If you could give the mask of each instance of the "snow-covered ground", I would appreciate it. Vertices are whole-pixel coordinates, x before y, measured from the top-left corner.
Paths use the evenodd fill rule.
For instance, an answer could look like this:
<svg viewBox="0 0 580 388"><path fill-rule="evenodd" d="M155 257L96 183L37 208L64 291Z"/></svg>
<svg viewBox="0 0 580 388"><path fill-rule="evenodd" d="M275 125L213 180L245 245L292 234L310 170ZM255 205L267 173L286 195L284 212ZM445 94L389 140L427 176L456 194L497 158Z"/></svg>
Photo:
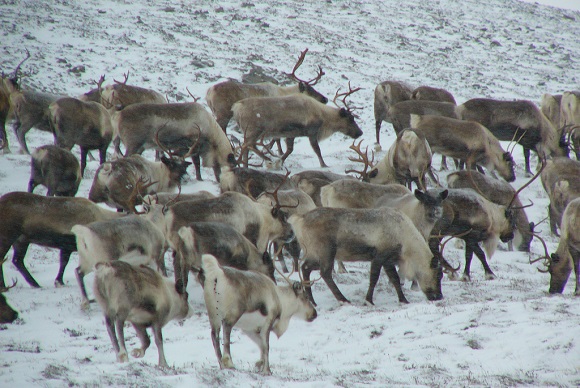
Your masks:
<svg viewBox="0 0 580 388"><path fill-rule="evenodd" d="M190 101L186 87L203 101L207 88L218 81L258 74L284 81L300 51L310 49L300 73L307 79L319 63L326 73L317 89L329 96L348 83L364 89L352 96L352 104L361 107L359 121L365 145L374 143L373 91L377 83L389 79L403 80L414 86L429 85L451 90L459 103L473 97L540 100L542 94L580 89L580 12L509 0L367 1L250 2L224 1L69 1L65 0L13 1L0 2L0 69L9 73L24 56L25 47L33 57L22 66L30 75L23 80L23 87L74 96L89 90L102 73L110 83L130 70L129 83L149 87L166 94L170 101ZM540 242L534 241L531 255L510 251L503 245L489 262L498 279L485 281L480 263L473 264L471 283L443 279L444 300L429 303L422 293L405 288L410 305L401 305L384 275L378 284L373 308L363 304L368 282L368 263L348 263L349 273L334 275L339 287L352 304L339 305L322 280L314 285L319 317L311 324L294 319L284 337L271 339L271 378L252 372L260 351L250 340L235 330L231 352L238 370L220 371L212 347L201 287L192 280L188 289L195 316L183 322L171 322L164 328L165 351L170 370L157 369L157 349L153 344L143 359L117 364L98 306L82 312L74 272L78 259L74 253L65 273L65 288L52 287L58 268L57 251L35 246L29 249L26 264L43 288L31 289L10 262L4 264L6 279L18 278L18 285L6 294L22 318L13 324L0 326L0 387L51 386L350 386L441 385L464 386L576 386L580 385L580 298L573 296L573 277L563 295L548 296L549 275L540 273L528 261L544 252ZM29 157L19 154L14 133L8 134L14 154L0 155L0 194L26 189L29 176ZM354 165L348 161L351 140L337 134L320 145L326 162L337 174ZM537 223L546 217L548 199L538 180L521 194L535 204L527 210L529 220ZM293 172L320 167L307 141L300 139L286 166ZM188 192L218 189L208 168L203 184L190 179L183 189ZM52 142L52 135L32 129L27 138L31 148ZM78 195L87 196L98 163L90 161ZM452 263L463 265L463 251L451 243L445 252ZM522 149L516 146L517 177L514 188L524 184ZM552 252L558 243L545 222L539 228ZM396 138L390 124L383 123L383 150ZM138 342L132 328L125 329L130 349ZM84 71L71 71L82 64Z"/></svg>

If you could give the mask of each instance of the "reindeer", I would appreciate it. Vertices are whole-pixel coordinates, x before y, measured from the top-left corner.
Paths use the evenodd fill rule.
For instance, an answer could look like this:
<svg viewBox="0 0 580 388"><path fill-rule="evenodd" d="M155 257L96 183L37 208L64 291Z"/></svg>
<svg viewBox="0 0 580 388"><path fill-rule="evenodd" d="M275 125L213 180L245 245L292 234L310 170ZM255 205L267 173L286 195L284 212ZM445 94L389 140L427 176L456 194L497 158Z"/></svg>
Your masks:
<svg viewBox="0 0 580 388"><path fill-rule="evenodd" d="M201 258L203 254L210 254L217 258L220 264L243 270L251 270L264 274L276 282L274 275L275 267L268 251L259 251L255 245L230 225L220 222L194 222L180 228L177 232L178 236L172 237L173 241L179 241L176 250L176 259L182 275L182 280L176 280L179 285L183 284L185 290L188 283L188 274L190 270L198 273L201 268Z"/></svg>
<svg viewBox="0 0 580 388"><path fill-rule="evenodd" d="M24 259L30 243L60 249L60 267L55 282L55 287L64 285L63 274L72 252L77 250L74 236L71 231L72 226L79 224L87 224L95 221L111 219L120 217L120 214L104 209L85 198L53 197L48 197L22 192L11 192L0 197L0 213L3 221L0 225L0 258L4 258L12 246L14 252L12 262L31 287L40 287L24 265ZM2 267L0 265L0 288L5 287Z"/></svg>
<svg viewBox="0 0 580 388"><path fill-rule="evenodd" d="M525 100L507 101L479 98L469 100L458 106L456 112L459 119L477 121L488 129L500 140L508 141L515 139L523 148L525 160L525 170L527 174L532 175L529 162L530 150L533 150L542 158L568 155L568 148L563 134L559 132L533 102Z"/></svg>
<svg viewBox="0 0 580 388"><path fill-rule="evenodd" d="M214 194L204 190L193 193L179 193L179 197L176 197L175 193L169 192L162 192L153 194L149 194L144 196L142 201L144 206L154 205L156 204L165 205L169 203L175 203L183 201L188 201L206 199L213 198L217 197Z"/></svg>
<svg viewBox="0 0 580 388"><path fill-rule="evenodd" d="M349 83L349 91L342 93L337 92L333 101L337 108L330 107L302 94L298 94L281 97L252 97L236 102L232 108L235 119L244 135L246 145L242 157L244 167L248 167L248 156L251 149L262 157L268 159L266 155L256 149L256 143L259 139L270 138L286 138L286 151L281 157L283 162L292 153L295 137L308 137L312 148L317 156L321 167L327 167L322 157L318 143L336 132L340 132L353 138L361 137L362 132L356 122L351 108L346 104L346 98L361 88L352 89ZM345 108L339 108L336 99L341 96L343 97L342 102Z"/></svg>
<svg viewBox="0 0 580 388"><path fill-rule="evenodd" d="M326 185L337 180L346 179L356 179L353 177L348 175L338 174L326 171L312 170L307 170L294 174L290 178L299 189L303 191L311 197L317 207L321 207L322 205L320 195L321 188Z"/></svg>
<svg viewBox="0 0 580 388"><path fill-rule="evenodd" d="M435 178L431 170L431 165L432 155L430 146L422 132L411 129L407 129L398 133L396 141L392 144L384 158L377 164L373 166L374 156L373 152L370 162L368 155L368 146L364 153L361 150L362 141L356 146L354 142L349 148L353 150L359 155L359 159L349 158L351 161L364 163L364 171L350 170L347 172L354 172L360 175L363 181L375 184L386 184L397 183L405 185L410 189L413 181L420 189L425 190L425 175L428 171L435 181Z"/></svg>
<svg viewBox="0 0 580 388"><path fill-rule="evenodd" d="M127 362L128 358L124 334L124 326L125 320L131 322L136 331L142 346L133 350L130 354L136 358L142 358L150 344L150 339L146 331L147 327L152 327L159 357L158 365L167 369L168 365L164 354L162 329L170 320L187 318L191 315L187 291L176 288L175 284L155 271L145 266L134 266L121 260L97 263L95 270L94 293L105 315L105 324L119 363Z"/></svg>
<svg viewBox="0 0 580 388"><path fill-rule="evenodd" d="M130 194L138 188L139 196L157 192L173 190L180 185L183 178L187 173L186 169L192 163L163 156L160 162L152 162L139 155L132 156L105 163L100 166L95 175L89 194L89 200L99 203L103 202L112 207L131 213L140 200L137 196Z"/></svg>
<svg viewBox="0 0 580 388"><path fill-rule="evenodd" d="M433 236L429 241L429 245L432 251L441 262L445 264L445 260L439 250L443 236L451 236L460 238L465 241L465 266L462 281L470 281L470 265L474 253L482 263L485 273L485 278L489 280L496 278L487 262L485 254L491 259L499 241L508 242L514 238L514 231L516 223L515 212L518 208L514 204L519 194L535 180L539 177L546 165L542 161L542 167L530 180L516 191L507 206L498 205L486 199L476 191L469 189L449 189L449 194L444 204L444 212L442 217L434 226L432 232ZM482 242L485 252L478 246ZM452 268L447 262L446 267Z"/></svg>
<svg viewBox="0 0 580 388"><path fill-rule="evenodd" d="M576 279L575 295L580 297L580 198L575 198L569 202L563 214L560 240L556 252L548 256L548 271L550 274L550 281L549 294L562 293L573 268Z"/></svg>
<svg viewBox="0 0 580 388"><path fill-rule="evenodd" d="M74 225L71 230L76 239L76 244L79 254L79 264L75 272L82 296L81 308L85 309L89 307L89 300L84 282L84 276L93 271L97 263L113 261L128 255L143 256L149 262L155 262L160 270L166 275L164 255L167 249L164 233L148 220L135 215L131 215L126 217L94 222L84 225Z"/></svg>
<svg viewBox="0 0 580 388"><path fill-rule="evenodd" d="M568 135L570 145L573 147L577 161L580 160L580 135L578 129L580 129L580 91L567 91L562 94L560 109L560 126Z"/></svg>
<svg viewBox="0 0 580 388"><path fill-rule="evenodd" d="M580 175L580 161L576 161L565 157L559 157L548 160L544 169L541 174L542 184L550 200L549 209L550 228L553 234L557 236L557 231L561 224L562 215L568 203L577 197L580 197L580 183L578 179Z"/></svg>
<svg viewBox="0 0 580 388"><path fill-rule="evenodd" d="M234 369L230 349L230 335L234 326L238 327L260 347L261 357L256 366L260 373L266 375L271 375L269 360L269 339L271 330L279 337L283 335L287 329L291 318L295 315L311 323L318 316L314 307L307 297L304 284L296 282L292 283L288 280L289 286L276 286L272 280L263 274L251 271L243 271L226 266L222 267L214 256L206 254L202 256L202 269L201 278L204 291L204 297L210 322L212 343L221 369ZM222 354L219 337L223 326L223 345L224 349Z"/></svg>
<svg viewBox="0 0 580 388"><path fill-rule="evenodd" d="M3 79L4 85L10 96L10 105L14 114L15 120L12 127L16 135L21 148L21 153L29 153L25 138L28 131L32 128L48 132L52 132L49 115L49 105L63 96L56 95L32 90L22 90L20 86L20 77L21 79L20 66L31 56L27 50L27 58L21 61L11 76Z"/></svg>
<svg viewBox="0 0 580 388"><path fill-rule="evenodd" d="M456 109L456 105L448 102L444 102L424 100L410 100L397 103L390 108L389 113L392 119L393 128L397 134L404 129L411 127L411 114L426 115L434 115L452 118L457 118Z"/></svg>
<svg viewBox="0 0 580 388"><path fill-rule="evenodd" d="M12 288L17 284L15 280L12 285L8 287L0 287L0 324L11 323L18 318L18 312L13 309L8 303L4 295L4 291L5 292ZM6 259L0 260L0 267L5 260Z"/></svg>
<svg viewBox="0 0 580 388"><path fill-rule="evenodd" d="M196 179L201 180L201 157L204 166L212 166L217 180L219 180L220 168L229 165L234 165L231 144L212 115L199 103L187 103L159 104L144 103L133 104L113 114L112 119L113 129L118 136L114 141L116 152L120 154L120 142L122 141L126 148L125 156L142 153L145 149L170 150L172 154L178 155L184 158L183 154L191 155L196 171Z"/></svg>
<svg viewBox="0 0 580 388"><path fill-rule="evenodd" d="M153 90L127 84L129 76L129 72L125 73L123 82L115 80L113 84L109 84L103 88L102 85L106 79L103 74L98 81L94 81L98 87L78 97L81 101L90 101L100 103L108 109L122 109L132 104L139 103L150 103L163 104L168 102L162 94Z"/></svg>
<svg viewBox="0 0 580 388"><path fill-rule="evenodd" d="M220 177L220 192L234 191L249 195L254 198L256 198L265 191L272 191L277 187L284 189L293 189L296 187L293 181L288 180L289 172L285 175L271 172L258 170L250 168L238 167L231 168L227 167L222 169Z"/></svg>
<svg viewBox="0 0 580 388"><path fill-rule="evenodd" d="M327 103L328 99L313 88L320 80L324 74L320 66L316 77L308 81L301 80L296 75L296 70L300 67L304 60L308 49L305 49L300 55L297 62L289 76L298 82L296 85L281 87L269 82L265 82L254 84L245 84L232 80L225 81L212 86L208 90L206 94L206 100L219 125L225 134L229 122L233 116L232 107L235 103L246 98L255 97L279 97L298 94L301 93L314 99L323 104Z"/></svg>
<svg viewBox="0 0 580 388"><path fill-rule="evenodd" d="M466 121L431 115L413 115L411 117L411 126L423 133L432 150L441 154L461 160L467 164L466 168L473 168L475 164L482 165L492 172L497 171L499 175L507 181L512 183L515 179L514 162L510 153L504 151L496 137L482 125L474 121Z"/></svg>
<svg viewBox="0 0 580 388"><path fill-rule="evenodd" d="M506 206L513 201L514 214L515 218L515 235L513 241L519 251L530 252L530 247L534 231L534 223L529 221L523 206L519 198L516 194L516 190L506 181L493 178L476 171L467 170L453 172L447 176L447 183L449 188L458 189L471 189L476 191L486 199L496 204Z"/></svg>
<svg viewBox="0 0 580 388"><path fill-rule="evenodd" d="M347 208L372 208L376 200L380 197L386 194L399 195L404 195L411 192L405 186L398 184L389 184L381 185L368 183L355 180L346 179L348 180L339 180L331 183L321 188L321 202L324 207Z"/></svg>
<svg viewBox="0 0 580 388"><path fill-rule="evenodd" d="M2 72L0 79L0 150L3 150L3 153L9 153L11 152L9 147L7 134L5 129L8 119L10 112L10 93L5 85L4 80L7 76Z"/></svg>
<svg viewBox="0 0 580 388"><path fill-rule="evenodd" d="M293 214L304 214L316 208L317 207L312 198L306 193L300 189L294 188L285 190L271 192L265 191L257 197L257 202L273 207L279 204L288 210L285 212L290 216ZM298 271L298 263L300 252L300 248L296 240L294 239L283 246L289 252L293 259L293 266L294 270ZM274 249L278 254L278 260L284 273L288 272L282 252L278 246L278 242L273 242Z"/></svg>
<svg viewBox="0 0 580 388"><path fill-rule="evenodd" d="M379 148L380 146L380 132L382 121L392 123L392 119L390 115L390 108L397 103L403 101L410 100L412 95L412 91L409 86L402 82L396 81L385 81L376 86L374 94L374 111L376 130L376 142Z"/></svg>
<svg viewBox="0 0 580 388"><path fill-rule="evenodd" d="M86 102L70 97L65 97L57 100L48 106L50 121L55 139L55 144L70 151L75 144L79 145L81 153L81 176L84 176L86 165L87 154L89 150L98 149L100 157L100 163L103 164L106 160L106 152L112 138L113 132L110 115L103 105L93 101Z"/></svg>
<svg viewBox="0 0 580 388"><path fill-rule="evenodd" d="M456 100L451 93L444 89L427 86L420 86L413 90L412 94L411 99L416 100L426 100L433 101L446 102L456 104Z"/></svg>
<svg viewBox="0 0 580 388"><path fill-rule="evenodd" d="M442 271L439 262L430 251L429 247L409 218L399 210L384 207L377 209L357 209L317 208L304 215L292 215L289 219L304 254L304 262L302 266L302 272L305 282L310 282L310 271L319 269L322 277L338 301L349 302L340 291L331 276L335 258L339 257L344 261L371 261L369 288L365 300L373 305L373 293L380 274L381 267L385 269L391 283L395 287L400 303L408 303L401 289L400 279L395 266L399 265L399 273L410 279L417 279L420 287L429 300L442 300L441 285ZM308 297L314 303L311 288L307 288Z"/></svg>
<svg viewBox="0 0 580 388"><path fill-rule="evenodd" d="M45 145L35 149L31 155L31 174L28 185L28 192L32 193L39 184L47 187L47 196L67 196L74 197L78 190L81 180L81 171L79 161L73 153L67 150L54 145Z"/></svg>

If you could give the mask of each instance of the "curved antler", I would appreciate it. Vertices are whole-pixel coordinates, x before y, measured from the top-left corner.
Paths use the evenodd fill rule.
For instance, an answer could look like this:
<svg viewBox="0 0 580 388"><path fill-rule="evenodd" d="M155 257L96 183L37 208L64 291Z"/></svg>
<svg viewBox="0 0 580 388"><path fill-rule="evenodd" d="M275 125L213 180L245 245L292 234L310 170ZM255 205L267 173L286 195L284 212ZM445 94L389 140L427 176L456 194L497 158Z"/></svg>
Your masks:
<svg viewBox="0 0 580 388"><path fill-rule="evenodd" d="M374 151L372 151L371 158L369 162L368 151L368 145L365 149L364 155L361 150L361 146L363 141L362 139L356 146L356 141L353 141L353 144L348 148L356 152L360 156L357 158L349 157L348 160L355 162L359 162L364 164L364 168L363 171L354 170L354 169L349 170L345 170L345 173L354 173L359 174L361 179L364 181L368 180L368 176L369 170L376 166L373 164L375 156Z"/></svg>
<svg viewBox="0 0 580 388"><path fill-rule="evenodd" d="M313 86L317 84L325 73L324 72L321 66L318 66L318 70L317 75L316 77L308 81L303 80L297 77L295 73L297 69L301 66L309 49L307 48L303 51L302 51L292 71L289 75L291 77L295 79L296 81L304 83Z"/></svg>
<svg viewBox="0 0 580 388"><path fill-rule="evenodd" d="M333 97L333 102L336 106L340 108L336 101L339 97L343 97L341 101L344 106L344 107L348 112L352 112L354 110L359 108L349 106L346 101L346 98L352 94L362 89L361 87L360 87L353 89L352 88L349 80L348 85L349 90L347 92L339 93L340 89L340 87L337 91L334 98Z"/></svg>
<svg viewBox="0 0 580 388"><path fill-rule="evenodd" d="M546 167L547 163L545 158L542 158L541 161L542 165L541 167L533 177L526 183L517 190L509 203L507 207L507 209L513 209L512 205L515 200L518 196L520 192L530 185L532 182L538 178L544 169Z"/></svg>
<svg viewBox="0 0 580 388"><path fill-rule="evenodd" d="M122 74L124 75L124 81L122 82L116 81L118 80L113 79L115 83L123 85L126 85L127 82L129 77L129 71L128 69L127 73Z"/></svg>
<svg viewBox="0 0 580 388"><path fill-rule="evenodd" d="M136 214L145 214L145 212L139 211L136 208L137 197L142 195L148 187L149 187L159 182L157 181L151 182L150 179L145 179L142 175L133 185L133 189L128 198L127 202L130 210Z"/></svg>

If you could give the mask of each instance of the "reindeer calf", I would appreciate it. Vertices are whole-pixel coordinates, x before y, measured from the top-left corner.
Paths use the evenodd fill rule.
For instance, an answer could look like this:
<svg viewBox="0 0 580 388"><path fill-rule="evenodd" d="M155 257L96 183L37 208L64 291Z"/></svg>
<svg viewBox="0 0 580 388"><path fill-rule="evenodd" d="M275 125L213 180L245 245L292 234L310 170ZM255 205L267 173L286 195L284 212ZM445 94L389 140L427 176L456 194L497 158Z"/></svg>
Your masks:
<svg viewBox="0 0 580 388"><path fill-rule="evenodd" d="M131 354L136 358L142 358L150 344L150 339L146 331L147 327L152 327L159 357L158 366L163 367L168 367L163 348L162 328L172 319L185 319L191 311L187 300L188 296L184 290L178 290L172 282L152 269L143 265L136 267L122 260L103 263L97 263L95 270L94 293L98 302L104 311L106 327L117 357L117 362L127 362L128 358L124 334L124 324L126 320L133 324L141 343L141 347L133 350Z"/></svg>
<svg viewBox="0 0 580 388"><path fill-rule="evenodd" d="M263 274L251 271L243 271L228 267L221 267L216 258L210 255L202 255L202 283L204 290L204 297L210 322L212 343L221 369L225 368L234 369L230 349L230 339L231 331L234 326L238 327L255 342L260 346L261 356L256 366L262 374L270 375L269 354L269 337L272 330L279 338L288 328L290 319L295 315L310 322L316 318L317 313L313 305L309 302L302 284L294 283L289 286L276 286L273 281ZM224 338L223 345L224 349L222 354L219 337L222 326Z"/></svg>
<svg viewBox="0 0 580 388"><path fill-rule="evenodd" d="M81 180L81 170L78 159L72 152L54 145L45 145L35 149L31 155L31 174L28 186L28 192L32 193L37 185L42 185L47 187L47 196L67 196L74 197L78 190Z"/></svg>

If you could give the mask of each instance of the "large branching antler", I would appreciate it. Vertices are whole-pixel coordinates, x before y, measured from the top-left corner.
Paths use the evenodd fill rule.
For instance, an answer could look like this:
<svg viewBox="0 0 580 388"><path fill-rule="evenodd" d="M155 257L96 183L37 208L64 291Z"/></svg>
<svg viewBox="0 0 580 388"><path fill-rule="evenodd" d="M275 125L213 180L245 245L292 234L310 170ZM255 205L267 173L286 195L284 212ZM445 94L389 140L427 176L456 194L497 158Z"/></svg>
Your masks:
<svg viewBox="0 0 580 388"><path fill-rule="evenodd" d="M137 198L140 197L142 198L143 194L145 193L147 188L159 182L157 181L151 182L150 178L146 179L142 175L137 181L133 183L133 188L128 198L128 202L129 208L132 211L136 214L143 214L146 212L138 211L136 208L137 202Z"/></svg>
<svg viewBox="0 0 580 388"><path fill-rule="evenodd" d="M368 151L368 145L365 149L364 154L361 150L361 146L363 139L357 145L355 140L349 148L357 153L358 158L349 157L348 159L353 162L362 163L364 164L364 170L360 171L352 169L350 170L345 170L345 173L354 173L359 174L361 179L364 181L368 181L369 177L369 170L376 166L373 164L375 156L374 151L371 151L371 159L369 162Z"/></svg>
<svg viewBox="0 0 580 388"><path fill-rule="evenodd" d="M541 167L533 177L526 183L517 190L509 203L507 207L507 209L515 210L520 209L531 206L532 205L528 205L519 207L514 207L513 204L516 199L521 192L532 183L532 182L538 178L544 169L546 167L547 163L545 158L541 158Z"/></svg>
<svg viewBox="0 0 580 388"><path fill-rule="evenodd" d="M317 75L316 77L308 81L303 80L297 77L295 73L297 69L301 66L309 49L307 48L303 51L302 51L292 71L289 75L291 77L295 79L296 81L304 83L313 86L317 84L325 73L324 72L321 66L318 66L318 70Z"/></svg>
<svg viewBox="0 0 580 388"><path fill-rule="evenodd" d="M199 125L195 123L193 125L197 131L198 135L196 139L185 154L181 155L179 152L173 151L168 147L159 139L159 135L162 130L168 125L169 121L167 121L156 131L154 139L156 144L162 152L166 153L169 157L173 159L178 158L184 160L196 152L196 148L199 143L201 139L201 129Z"/></svg>
<svg viewBox="0 0 580 388"><path fill-rule="evenodd" d="M346 100L350 95L362 89L363 88L359 87L354 89L351 86L350 82L349 80L348 85L349 90L345 92L341 93L339 93L340 91L340 87L337 91L334 98L333 97L333 102L337 107L341 108L337 102L338 97L342 97L341 101L347 111L351 113L356 109L361 109L357 107L353 107L349 106Z"/></svg>
<svg viewBox="0 0 580 388"><path fill-rule="evenodd" d="M300 205L299 200L296 205L282 205L280 201L279 202L278 193L279 189L285 184L288 179L288 178L291 173L288 169L286 169L286 173L274 191L272 192L265 191L264 193L272 197L275 202L276 203L274 207L278 210L282 208L296 208Z"/></svg>
<svg viewBox="0 0 580 388"><path fill-rule="evenodd" d="M25 49L26 53L26 57L19 63L13 72L10 76L11 81L13 81L17 86L19 89L19 83L18 81L22 76L20 69L23 63L31 57L30 53L28 49Z"/></svg>

